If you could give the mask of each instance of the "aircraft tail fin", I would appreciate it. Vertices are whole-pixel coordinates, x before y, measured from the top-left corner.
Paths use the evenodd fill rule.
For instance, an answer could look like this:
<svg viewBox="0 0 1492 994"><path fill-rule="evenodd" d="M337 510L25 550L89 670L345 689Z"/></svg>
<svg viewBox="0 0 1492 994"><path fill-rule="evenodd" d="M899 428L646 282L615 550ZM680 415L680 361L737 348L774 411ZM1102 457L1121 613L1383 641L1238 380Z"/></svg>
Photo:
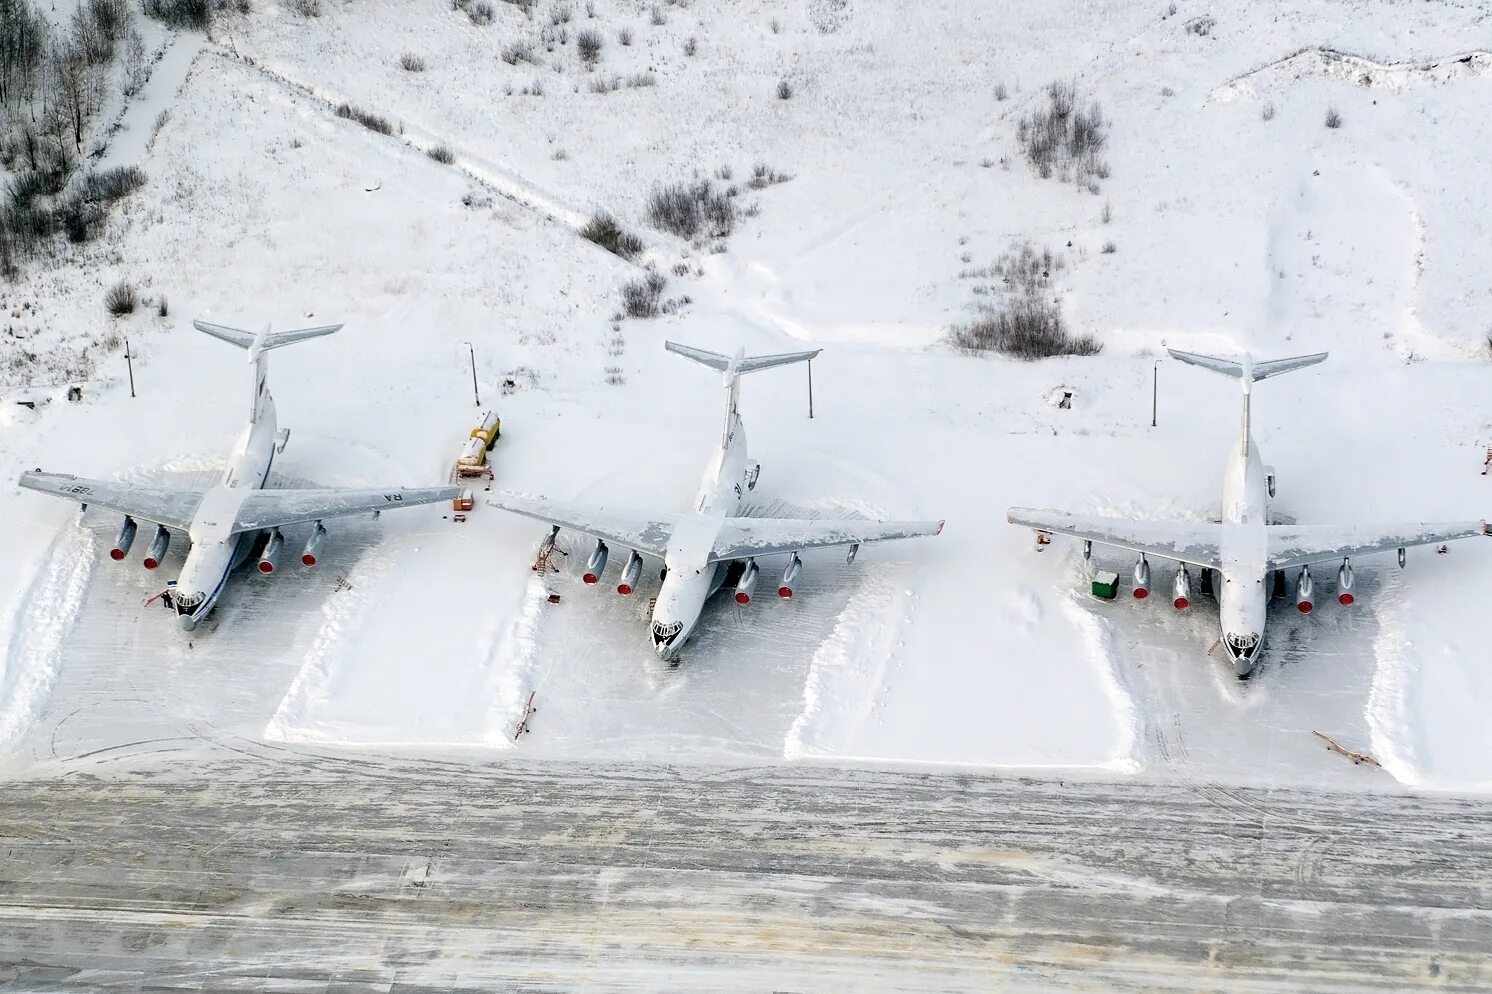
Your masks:
<svg viewBox="0 0 1492 994"><path fill-rule="evenodd" d="M739 378L740 374L811 360L822 350L816 350L751 357L746 356L743 349L731 356L666 341L665 348L695 362L722 373L727 396L727 407L721 446L728 448L735 434L739 418L738 412Z"/></svg>
<svg viewBox="0 0 1492 994"><path fill-rule="evenodd" d="M1243 452L1247 454L1250 443L1250 397L1252 384L1274 376L1320 363L1328 357L1328 353L1320 353L1255 363L1249 354L1245 353L1241 362L1217 357L1168 349L1169 354L1176 360L1239 379L1243 395L1242 442Z"/></svg>
<svg viewBox="0 0 1492 994"><path fill-rule="evenodd" d="M334 333L343 326L338 324L275 332L266 327L263 331L255 333L198 319L192 323L199 331L248 351L255 368L255 384L250 416L251 422L259 420L267 394L267 352L277 348Z"/></svg>

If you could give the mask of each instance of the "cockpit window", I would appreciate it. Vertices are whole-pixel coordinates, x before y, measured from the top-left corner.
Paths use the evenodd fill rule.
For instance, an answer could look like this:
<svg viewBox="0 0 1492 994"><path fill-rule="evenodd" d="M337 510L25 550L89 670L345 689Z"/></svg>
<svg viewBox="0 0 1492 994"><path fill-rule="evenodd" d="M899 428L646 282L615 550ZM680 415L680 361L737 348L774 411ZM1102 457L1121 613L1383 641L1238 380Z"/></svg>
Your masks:
<svg viewBox="0 0 1492 994"><path fill-rule="evenodd" d="M656 645L671 645L682 629L682 622L675 621L673 622L657 622L653 625L652 633Z"/></svg>
<svg viewBox="0 0 1492 994"><path fill-rule="evenodd" d="M202 603L206 596L205 592L176 592L173 598L178 614L190 614L196 607Z"/></svg>
<svg viewBox="0 0 1492 994"><path fill-rule="evenodd" d="M1258 634L1253 633L1246 635L1229 634L1225 637L1229 647L1236 653L1245 653L1251 651L1257 646L1259 639Z"/></svg>

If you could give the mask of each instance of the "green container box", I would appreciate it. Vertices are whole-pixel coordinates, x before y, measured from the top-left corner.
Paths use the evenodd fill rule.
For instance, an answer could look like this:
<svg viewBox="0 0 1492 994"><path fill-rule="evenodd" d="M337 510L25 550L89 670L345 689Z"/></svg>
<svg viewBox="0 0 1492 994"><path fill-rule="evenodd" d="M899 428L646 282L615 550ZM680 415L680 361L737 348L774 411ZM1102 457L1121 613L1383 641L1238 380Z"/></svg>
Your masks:
<svg viewBox="0 0 1492 994"><path fill-rule="evenodd" d="M1117 572L1109 571L1097 571L1093 576L1091 586L1092 593L1095 597L1112 600L1117 597L1119 582L1119 576Z"/></svg>

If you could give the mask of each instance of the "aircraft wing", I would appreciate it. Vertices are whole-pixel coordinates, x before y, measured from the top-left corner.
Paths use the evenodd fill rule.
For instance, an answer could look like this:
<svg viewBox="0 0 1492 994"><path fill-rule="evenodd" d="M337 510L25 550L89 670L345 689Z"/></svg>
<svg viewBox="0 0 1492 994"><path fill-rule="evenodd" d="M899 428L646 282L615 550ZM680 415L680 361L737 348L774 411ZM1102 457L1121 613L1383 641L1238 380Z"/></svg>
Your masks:
<svg viewBox="0 0 1492 994"><path fill-rule="evenodd" d="M1163 521L1075 515L1070 513L1024 508L1010 508L1007 516L1010 523L1027 526L1042 531L1068 535L1136 552L1208 568L1221 568L1220 526L1209 522Z"/></svg>
<svg viewBox="0 0 1492 994"><path fill-rule="evenodd" d="M544 521L552 525L570 529L621 547L629 548L661 558L665 556L675 526L672 520L652 517L632 512L570 502L524 497L502 491L486 501L488 505Z"/></svg>
<svg viewBox="0 0 1492 994"><path fill-rule="evenodd" d="M454 486L408 489L313 489L257 490L246 497L240 506L232 528L234 533L266 529L297 523L375 511L383 511L455 499L462 489Z"/></svg>
<svg viewBox="0 0 1492 994"><path fill-rule="evenodd" d="M81 478L72 475L27 471L18 480L19 486L81 503L105 508L139 519L181 530L187 529L203 496L201 491L136 486L128 483L103 481Z"/></svg>
<svg viewBox="0 0 1492 994"><path fill-rule="evenodd" d="M1269 569L1280 569L1428 544L1437 544L1471 536L1492 534L1483 520L1443 523L1410 523L1358 526L1351 525L1275 526L1268 529Z"/></svg>
<svg viewBox="0 0 1492 994"><path fill-rule="evenodd" d="M944 522L911 521L831 520L753 518L729 518L720 528L711 551L711 561L727 561L824 547L865 544L883 541L941 534Z"/></svg>

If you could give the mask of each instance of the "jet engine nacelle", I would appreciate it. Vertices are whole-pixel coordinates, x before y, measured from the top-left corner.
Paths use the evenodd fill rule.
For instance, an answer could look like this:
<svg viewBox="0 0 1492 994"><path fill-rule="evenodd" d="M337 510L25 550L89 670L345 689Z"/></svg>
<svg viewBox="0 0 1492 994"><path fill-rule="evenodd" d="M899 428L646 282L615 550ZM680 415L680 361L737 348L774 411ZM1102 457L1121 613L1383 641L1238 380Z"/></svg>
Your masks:
<svg viewBox="0 0 1492 994"><path fill-rule="evenodd" d="M802 569L802 563L796 552L785 569L778 588L779 598L788 599L794 595L794 587Z"/></svg>
<svg viewBox="0 0 1492 994"><path fill-rule="evenodd" d="M754 559L748 563L735 588L734 598L737 603L744 605L749 603L757 582L759 571L756 564Z"/></svg>
<svg viewBox="0 0 1492 994"><path fill-rule="evenodd" d="M319 520L315 525L314 530L304 546L301 558L302 566L311 567L317 565L319 551L327 533L323 524Z"/></svg>
<svg viewBox="0 0 1492 994"><path fill-rule="evenodd" d="M623 570L617 589L618 595L631 595L639 581L642 567L642 557L637 551L633 550Z"/></svg>
<svg viewBox="0 0 1492 994"><path fill-rule="evenodd" d="M1142 554L1133 570L1133 596L1137 599L1144 599L1148 597L1151 577L1149 563Z"/></svg>
<svg viewBox="0 0 1492 994"><path fill-rule="evenodd" d="M609 553L607 545L602 541L598 541L588 558L585 570L582 579L588 585L593 585L597 583L604 572Z"/></svg>
<svg viewBox="0 0 1492 994"><path fill-rule="evenodd" d="M278 569L284 541L283 535L278 529L274 528L258 562L258 570L264 574L271 574Z"/></svg>
<svg viewBox="0 0 1492 994"><path fill-rule="evenodd" d="M1351 606L1355 601L1353 590L1355 581L1354 574L1350 566L1350 561L1345 559L1338 574L1339 603L1344 606Z"/></svg>
<svg viewBox="0 0 1492 994"><path fill-rule="evenodd" d="M1308 567L1302 567L1296 583L1296 595L1297 607L1301 613L1310 613L1313 608L1313 583Z"/></svg>
<svg viewBox="0 0 1492 994"><path fill-rule="evenodd" d="M158 567L165 554L170 542L170 535L168 530L163 526L158 525L148 548L142 561L142 565L148 570L154 570Z"/></svg>
<svg viewBox="0 0 1492 994"><path fill-rule="evenodd" d="M1173 581L1173 605L1178 610L1184 610L1189 607L1191 600L1191 581L1189 572L1186 566L1182 565L1178 570Z"/></svg>
<svg viewBox="0 0 1492 994"><path fill-rule="evenodd" d="M136 535L137 527L135 520L131 517L126 516L114 544L109 553L111 558L116 561L122 561L127 555Z"/></svg>

